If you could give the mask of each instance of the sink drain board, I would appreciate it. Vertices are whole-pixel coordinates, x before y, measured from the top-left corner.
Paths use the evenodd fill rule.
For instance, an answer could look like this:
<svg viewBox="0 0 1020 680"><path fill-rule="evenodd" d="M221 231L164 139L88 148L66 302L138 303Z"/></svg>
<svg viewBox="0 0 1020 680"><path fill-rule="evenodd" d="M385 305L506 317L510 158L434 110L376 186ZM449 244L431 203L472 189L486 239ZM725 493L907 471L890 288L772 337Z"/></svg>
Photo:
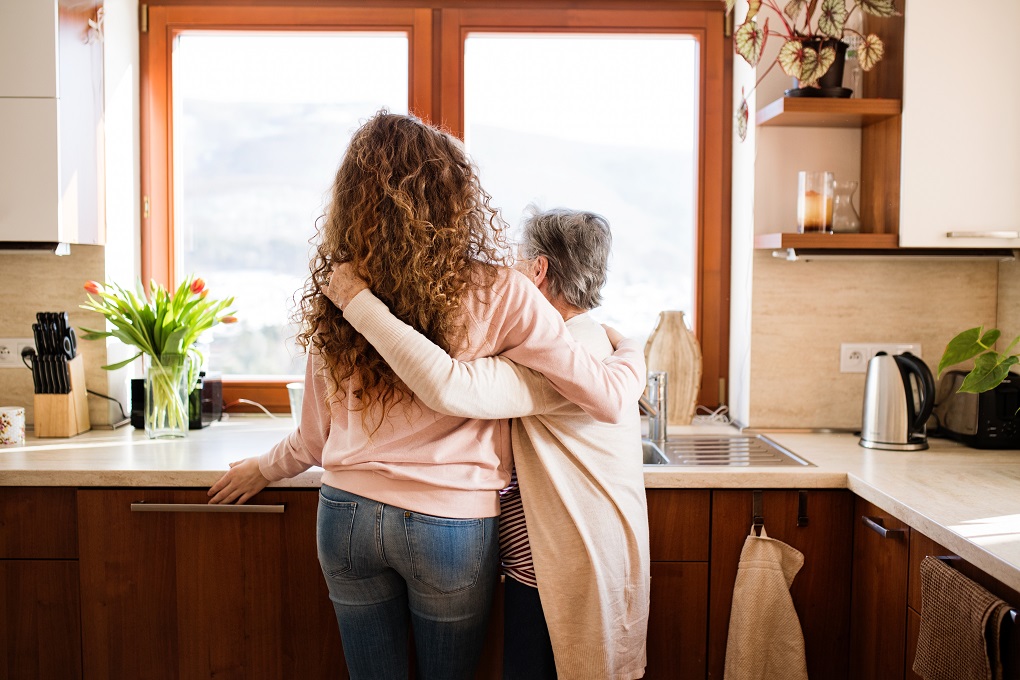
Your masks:
<svg viewBox="0 0 1020 680"><path fill-rule="evenodd" d="M683 437L669 441L666 445L666 452L673 464L697 466L772 466L783 465L802 466L811 465L807 461L759 436L749 436Z"/></svg>

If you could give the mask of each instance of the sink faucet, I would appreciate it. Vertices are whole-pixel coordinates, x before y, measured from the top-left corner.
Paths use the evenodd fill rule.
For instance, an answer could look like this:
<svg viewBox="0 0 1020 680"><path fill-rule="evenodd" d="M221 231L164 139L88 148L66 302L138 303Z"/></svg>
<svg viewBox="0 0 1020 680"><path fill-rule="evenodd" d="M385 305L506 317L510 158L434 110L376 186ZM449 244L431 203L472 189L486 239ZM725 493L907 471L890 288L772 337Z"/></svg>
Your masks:
<svg viewBox="0 0 1020 680"><path fill-rule="evenodd" d="M654 371L649 373L646 394L641 396L639 400L639 409L648 416L648 438L658 445L663 446L667 438L668 410L667 405L667 373L663 371Z"/></svg>

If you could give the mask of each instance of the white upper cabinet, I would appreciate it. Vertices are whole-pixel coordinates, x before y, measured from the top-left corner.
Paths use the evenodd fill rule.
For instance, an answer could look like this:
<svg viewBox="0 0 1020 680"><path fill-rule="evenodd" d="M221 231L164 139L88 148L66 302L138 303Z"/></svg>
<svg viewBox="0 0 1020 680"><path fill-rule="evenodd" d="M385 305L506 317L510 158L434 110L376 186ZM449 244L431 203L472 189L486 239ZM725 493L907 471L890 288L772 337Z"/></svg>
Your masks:
<svg viewBox="0 0 1020 680"><path fill-rule="evenodd" d="M1020 26L1020 1L1016 0L921 0L910 2L904 14L905 26L902 125L900 245L904 247L1020 247L1020 126L1015 123L1020 109L1020 91L1015 76L1020 60L1020 42L1002 29ZM974 31L976 26L986 26L988 31Z"/></svg>
<svg viewBox="0 0 1020 680"><path fill-rule="evenodd" d="M57 97L58 54L57 43L58 10L56 0L3 0L0 4L0 97Z"/></svg>
<svg viewBox="0 0 1020 680"><path fill-rule="evenodd" d="M0 0L0 207L0 243L41 243L102 244L105 240L105 220L103 195L103 122L102 43L93 37L89 40L89 19L95 19L98 1L73 0L27 0Z"/></svg>

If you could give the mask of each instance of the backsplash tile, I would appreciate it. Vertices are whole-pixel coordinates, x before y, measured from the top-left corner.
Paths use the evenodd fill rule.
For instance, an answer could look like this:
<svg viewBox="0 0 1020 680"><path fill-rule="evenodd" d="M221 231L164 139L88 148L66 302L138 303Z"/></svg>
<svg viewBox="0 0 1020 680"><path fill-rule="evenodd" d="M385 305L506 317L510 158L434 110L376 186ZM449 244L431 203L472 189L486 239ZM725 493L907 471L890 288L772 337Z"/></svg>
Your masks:
<svg viewBox="0 0 1020 680"><path fill-rule="evenodd" d="M769 251L756 251L754 258L751 329L749 425L756 427L859 428L865 375L839 373L839 345L844 342L921 342L922 357L934 372L945 345L958 331L978 325L995 323L1000 263L993 260L936 260L874 259L790 262L774 259ZM1012 299L1013 318L1020 323L1020 273L1011 268L1002 299Z"/></svg>

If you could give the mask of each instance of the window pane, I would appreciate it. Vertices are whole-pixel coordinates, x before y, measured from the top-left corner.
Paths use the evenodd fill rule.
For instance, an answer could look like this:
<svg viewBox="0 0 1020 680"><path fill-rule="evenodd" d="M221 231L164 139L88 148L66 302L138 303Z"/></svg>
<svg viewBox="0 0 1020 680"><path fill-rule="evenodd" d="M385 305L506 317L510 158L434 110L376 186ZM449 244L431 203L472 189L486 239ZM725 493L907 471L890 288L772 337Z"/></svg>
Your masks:
<svg viewBox="0 0 1020 680"><path fill-rule="evenodd" d="M178 278L194 273L206 279L214 297L235 296L240 323L213 329L209 368L226 374L277 375L304 373L304 363L293 340L298 328L288 323L296 295L307 276L315 220L323 213L334 174L354 129L382 106L397 114L408 112L408 41L405 34L281 33L191 33L180 36L173 55L174 222Z"/></svg>
<svg viewBox="0 0 1020 680"><path fill-rule="evenodd" d="M698 108L698 44L692 37L679 35L623 35L471 34L465 41L465 139L471 155L480 168L482 183L515 229L530 202L542 209L561 207L593 211L607 217L613 229L614 246L604 304L594 315L632 337L648 336L661 309L692 310L695 282L696 112Z"/></svg>

